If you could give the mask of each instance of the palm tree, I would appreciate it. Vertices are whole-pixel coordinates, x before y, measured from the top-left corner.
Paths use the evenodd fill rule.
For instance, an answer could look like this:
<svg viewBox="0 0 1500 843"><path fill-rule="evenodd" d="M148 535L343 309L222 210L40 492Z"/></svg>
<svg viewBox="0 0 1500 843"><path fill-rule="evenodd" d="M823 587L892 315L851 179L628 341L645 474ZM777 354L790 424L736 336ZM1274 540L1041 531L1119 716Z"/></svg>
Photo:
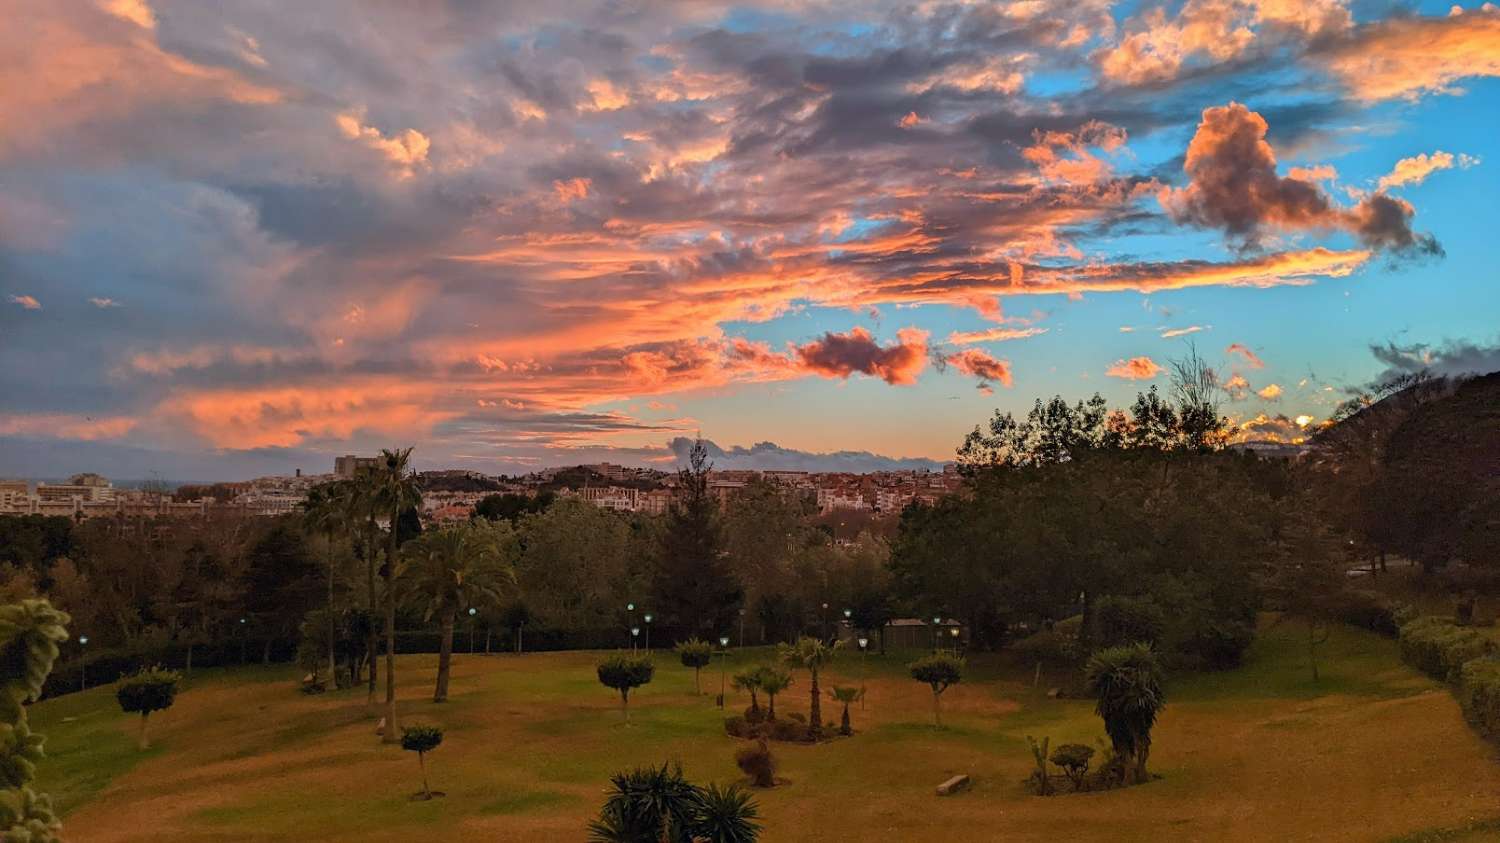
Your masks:
<svg viewBox="0 0 1500 843"><path fill-rule="evenodd" d="M851 735L852 731L849 712L849 708L852 703L858 702L863 695L863 689L851 686L835 686L830 692L830 696L836 701L842 704L842 712L840 734L846 736Z"/></svg>
<svg viewBox="0 0 1500 843"><path fill-rule="evenodd" d="M767 720L775 721L775 707L774 702L776 695L786 690L792 682L792 676L789 672L770 665L764 665L756 669L756 685L767 695L768 703Z"/></svg>
<svg viewBox="0 0 1500 843"><path fill-rule="evenodd" d="M373 468L360 468L354 479L340 483L337 490L351 537L357 525L361 528L360 547L366 570L368 622L365 626L365 643L369 666L367 705L373 706L376 700L377 664L376 654L378 631L374 623L379 614L375 581L376 539L377 532L376 517L380 505L378 493L378 475Z"/></svg>
<svg viewBox="0 0 1500 843"><path fill-rule="evenodd" d="M792 666L807 669L810 674L810 694L809 733L815 739L820 738L822 733L819 676L820 669L830 662L842 642L836 642L830 645L817 638L802 636L793 644L783 644L779 646L778 651L783 662Z"/></svg>
<svg viewBox="0 0 1500 843"><path fill-rule="evenodd" d="M394 667L396 601L394 583L397 572L400 516L402 512L419 506L421 501L420 489L409 466L412 448L383 449L377 461L373 491L383 510L389 513L390 519L386 564L383 569L385 578L386 692L386 723L383 733L383 742L394 743L399 741L396 716Z"/></svg>
<svg viewBox="0 0 1500 843"><path fill-rule="evenodd" d="M760 710L758 703L758 693L760 689L758 669L748 669L737 673L732 677L731 684L734 690L748 692L751 697L751 706L748 713L752 720L759 720Z"/></svg>
<svg viewBox="0 0 1500 843"><path fill-rule="evenodd" d="M348 523L340 489L344 481L312 487L303 506L303 520L308 531L321 533L326 540L327 582L327 609L330 681L337 687L338 679L336 659L337 640L334 600L335 574L334 548L337 535L347 529Z"/></svg>
<svg viewBox="0 0 1500 843"><path fill-rule="evenodd" d="M425 603L425 619L439 618L442 634L434 702L447 700L455 622L460 612L479 602L498 604L507 585L514 583L515 536L508 522L481 520L427 533L403 547L403 583L406 594Z"/></svg>
<svg viewBox="0 0 1500 843"><path fill-rule="evenodd" d="M1163 669L1156 655L1146 644L1135 644L1101 650L1091 657L1086 667L1086 681L1096 700L1096 712L1103 720L1116 757L1125 765L1121 772L1128 781L1143 783L1149 780L1147 761L1151 746L1151 731L1165 702Z"/></svg>

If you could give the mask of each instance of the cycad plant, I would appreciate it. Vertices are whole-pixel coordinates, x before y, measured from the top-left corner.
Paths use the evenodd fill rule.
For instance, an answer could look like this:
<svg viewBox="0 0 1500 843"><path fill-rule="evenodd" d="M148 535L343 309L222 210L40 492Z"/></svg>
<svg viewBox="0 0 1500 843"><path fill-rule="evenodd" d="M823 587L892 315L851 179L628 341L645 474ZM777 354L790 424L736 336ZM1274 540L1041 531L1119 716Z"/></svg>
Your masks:
<svg viewBox="0 0 1500 843"><path fill-rule="evenodd" d="M756 721L760 719L761 711L758 703L759 683L760 674L757 667L735 673L731 681L732 686L735 690L749 693L751 700L751 706L747 714L751 720Z"/></svg>
<svg viewBox="0 0 1500 843"><path fill-rule="evenodd" d="M602 843L755 843L762 827L757 823L758 807L750 794L737 785L722 789L715 785L700 787L687 781L680 766L663 764L619 773L611 778L611 788L599 817L589 824L589 840Z"/></svg>
<svg viewBox="0 0 1500 843"><path fill-rule="evenodd" d="M1096 713L1102 718L1115 755L1124 764L1124 773L1128 782L1143 783L1148 780L1147 761L1151 746L1151 731L1165 702L1163 689L1164 673L1156 654L1146 645L1136 644L1101 650L1092 656L1086 667L1086 681L1096 700Z"/></svg>
<svg viewBox="0 0 1500 843"><path fill-rule="evenodd" d="M830 692L831 698L842 704L842 711L840 727L840 734L846 736L852 735L850 716L850 705L860 700L864 693L863 689L853 686L835 686Z"/></svg>
<svg viewBox="0 0 1500 843"><path fill-rule="evenodd" d="M792 684L793 678L790 672L773 665L762 665L756 669L756 682L760 690L766 694L768 701L767 720L774 721L776 717L775 708L775 698Z"/></svg>

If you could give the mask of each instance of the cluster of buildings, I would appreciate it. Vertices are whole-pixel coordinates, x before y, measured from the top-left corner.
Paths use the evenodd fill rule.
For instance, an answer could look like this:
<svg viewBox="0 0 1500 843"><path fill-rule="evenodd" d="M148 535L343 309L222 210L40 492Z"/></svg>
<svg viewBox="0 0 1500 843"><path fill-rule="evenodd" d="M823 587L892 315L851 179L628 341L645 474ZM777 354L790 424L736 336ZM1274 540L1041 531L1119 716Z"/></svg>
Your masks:
<svg viewBox="0 0 1500 843"><path fill-rule="evenodd" d="M335 458L331 474L273 476L197 489L203 495L184 501L162 489L118 488L105 478L93 473L77 474L64 483L0 480L0 514L60 515L78 519L105 516L201 515L224 512L270 516L299 512L311 488L321 483L354 477L360 469L375 465L376 458L348 455ZM666 514L676 493L676 476L658 470L603 463L540 471L517 478L493 477L472 471L450 470L424 472L423 518L437 523L468 519L481 499L498 491L531 496L550 490L561 496L574 496L605 509L652 515ZM725 505L756 480L765 480L814 502L822 514L839 510L896 513L913 501L932 502L957 490L962 481L952 465L941 471L890 471L865 474L776 470L725 470L709 474L709 492Z"/></svg>

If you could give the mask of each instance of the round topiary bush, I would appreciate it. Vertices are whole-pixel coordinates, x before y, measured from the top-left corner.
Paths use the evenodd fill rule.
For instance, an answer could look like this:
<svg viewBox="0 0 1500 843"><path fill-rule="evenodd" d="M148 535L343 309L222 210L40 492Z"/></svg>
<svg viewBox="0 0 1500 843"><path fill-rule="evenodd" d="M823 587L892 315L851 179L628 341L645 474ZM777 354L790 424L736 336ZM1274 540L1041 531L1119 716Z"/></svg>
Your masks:
<svg viewBox="0 0 1500 843"><path fill-rule="evenodd" d="M683 666L695 669L695 691L701 695L701 669L711 664L714 650L711 644L694 637L676 645L675 649Z"/></svg>
<svg viewBox="0 0 1500 843"><path fill-rule="evenodd" d="M157 666L144 669L121 680L116 692L117 700L123 712L140 714L139 747L143 750L149 748L147 726L149 715L154 712L167 709L173 705L181 677L177 672L165 670Z"/></svg>
<svg viewBox="0 0 1500 843"><path fill-rule="evenodd" d="M966 661L961 658L944 653L931 655L912 663L908 667L912 678L928 684L932 688L934 707L935 725L941 727L940 699L943 692L953 684L959 684Z"/></svg>
<svg viewBox="0 0 1500 843"><path fill-rule="evenodd" d="M650 682L654 674L654 664L650 658L645 656L631 656L623 653L606 658L598 664L596 670L599 681L605 686L619 691L622 701L622 711L625 722L629 722L628 700L629 692Z"/></svg>
<svg viewBox="0 0 1500 843"><path fill-rule="evenodd" d="M1071 743L1061 745L1054 749L1049 758L1052 764L1062 768L1076 791L1084 788L1090 763L1095 751L1093 747L1082 744Z"/></svg>
<svg viewBox="0 0 1500 843"><path fill-rule="evenodd" d="M439 726L411 726L402 729L401 744L403 750L417 752L423 779L423 791L417 796L425 801L444 794L435 793L430 789L425 768L425 754L441 745L444 738L444 731Z"/></svg>

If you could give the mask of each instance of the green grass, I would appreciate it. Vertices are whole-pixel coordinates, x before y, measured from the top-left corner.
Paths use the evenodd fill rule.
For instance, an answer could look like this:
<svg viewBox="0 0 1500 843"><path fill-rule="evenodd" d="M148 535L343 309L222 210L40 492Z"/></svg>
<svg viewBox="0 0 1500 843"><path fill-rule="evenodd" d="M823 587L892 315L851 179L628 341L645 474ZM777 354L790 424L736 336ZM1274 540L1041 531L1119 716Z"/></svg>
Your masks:
<svg viewBox="0 0 1500 843"><path fill-rule="evenodd" d="M1492 795L1474 784L1496 777L1489 750L1466 729L1449 695L1397 663L1392 642L1354 630L1338 630L1322 649L1323 680L1311 681L1301 628L1289 623L1267 627L1241 670L1174 678L1151 760L1160 779L1143 788L1042 799L1030 796L1022 783L1032 766L1026 736L1092 744L1103 732L1087 700L1052 699L1006 658L975 654L963 682L943 695L945 729L932 727L930 691L907 677L905 664L921 653L844 654L822 685L869 683L869 704L850 710L857 735L816 746L775 746L787 786L757 793L769 841L940 837L952 840L1369 839L1459 831L1460 836L1410 839L1469 840L1496 811ZM135 752L128 722L105 689L39 703L32 716L53 754L40 768L40 785L57 799L73 840L360 840L579 839L612 773L626 767L678 760L695 781L738 781L732 753L742 744L722 734L718 663L703 672L704 696L694 695L692 672L660 652L655 681L632 695L630 727L621 725L617 696L593 679L594 653L560 654L457 658L451 702L431 704L432 656L402 657L399 671L403 721L441 724L448 738L427 760L433 787L447 795L431 802L409 801L421 783L415 755L378 743L363 689L306 697L297 692L290 669L201 672L193 678L173 709L152 719L157 749ZM958 771L974 776L973 792L940 801L931 788ZM776 701L782 714L808 710L807 675ZM735 653L726 672L771 657L768 649ZM840 707L828 699L822 706L825 720L836 720ZM730 693L732 711L748 703Z"/></svg>

